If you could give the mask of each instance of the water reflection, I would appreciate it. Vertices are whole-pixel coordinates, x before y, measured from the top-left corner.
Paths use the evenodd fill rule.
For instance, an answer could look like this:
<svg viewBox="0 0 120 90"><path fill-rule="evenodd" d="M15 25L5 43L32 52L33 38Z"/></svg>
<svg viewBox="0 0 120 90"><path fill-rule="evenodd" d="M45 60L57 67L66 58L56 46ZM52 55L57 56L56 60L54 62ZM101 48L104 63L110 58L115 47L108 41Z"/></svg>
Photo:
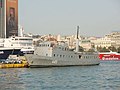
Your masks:
<svg viewBox="0 0 120 90"><path fill-rule="evenodd" d="M97 66L86 66L68 67L63 67L45 68L18 68L0 69L0 90L99 90L119 90L120 88L120 69L119 71L120 66L120 62L110 61L112 62L101 62L101 64Z"/></svg>
<svg viewBox="0 0 120 90"><path fill-rule="evenodd" d="M25 85L24 87L24 82L22 82L21 77L22 72L23 73L25 69L20 69L14 68L12 69L0 69L0 90L5 90L3 89L8 90L6 89L10 90L23 89L24 90L25 88L24 89Z"/></svg>

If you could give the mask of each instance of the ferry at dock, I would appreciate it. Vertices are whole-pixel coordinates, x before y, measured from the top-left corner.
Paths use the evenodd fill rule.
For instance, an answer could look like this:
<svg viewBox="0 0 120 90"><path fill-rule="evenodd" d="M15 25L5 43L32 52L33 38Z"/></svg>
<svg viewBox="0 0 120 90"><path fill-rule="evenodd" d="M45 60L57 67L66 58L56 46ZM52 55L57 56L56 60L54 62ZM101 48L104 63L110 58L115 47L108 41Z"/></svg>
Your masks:
<svg viewBox="0 0 120 90"><path fill-rule="evenodd" d="M0 59L6 59L10 56L8 55L20 55L29 54L33 54L34 52L33 40L32 37L27 37L21 36L23 37L19 36L12 36L8 38L0 38Z"/></svg>
<svg viewBox="0 0 120 90"><path fill-rule="evenodd" d="M85 65L83 66L90 65L99 65L100 63L99 57L97 52L79 52L79 44L78 46L79 42L78 35L78 29L77 32L76 46L76 50L75 51L71 51L66 43L62 41L61 42L55 41L54 42L50 41L44 41L38 44L40 45L36 47L35 48L34 54L25 54L26 59L28 62L30 67L49 67L64 66L80 66L81 64L81 66ZM78 28L79 30L79 27Z"/></svg>
<svg viewBox="0 0 120 90"><path fill-rule="evenodd" d="M33 39L32 37L18 36L11 36L11 37L4 39L4 47L16 48L20 48L22 53L25 54L33 54L34 52Z"/></svg>
<svg viewBox="0 0 120 90"><path fill-rule="evenodd" d="M68 47L67 45L66 47L66 45L62 43L56 44L56 45L51 42L42 42L44 43L40 43L38 47L35 48L34 54L25 54L26 59L28 62L30 67L44 67L59 66L71 66L86 65L99 65L100 62L98 57L98 53L90 53L80 52L70 51Z"/></svg>

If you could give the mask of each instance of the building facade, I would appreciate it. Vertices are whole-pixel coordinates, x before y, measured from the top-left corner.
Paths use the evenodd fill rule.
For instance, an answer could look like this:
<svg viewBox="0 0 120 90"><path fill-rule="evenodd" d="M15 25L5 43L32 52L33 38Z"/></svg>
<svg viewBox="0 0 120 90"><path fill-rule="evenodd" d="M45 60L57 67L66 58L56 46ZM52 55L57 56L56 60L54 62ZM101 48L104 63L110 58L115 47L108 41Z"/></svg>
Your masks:
<svg viewBox="0 0 120 90"><path fill-rule="evenodd" d="M18 0L0 0L0 38L7 38L11 36L18 36Z"/></svg>
<svg viewBox="0 0 120 90"><path fill-rule="evenodd" d="M113 32L109 34L104 36L105 37L100 38L96 40L95 40L94 44L95 42L95 47L103 47L101 48L106 47L107 48L113 46L116 48L120 47L120 32Z"/></svg>

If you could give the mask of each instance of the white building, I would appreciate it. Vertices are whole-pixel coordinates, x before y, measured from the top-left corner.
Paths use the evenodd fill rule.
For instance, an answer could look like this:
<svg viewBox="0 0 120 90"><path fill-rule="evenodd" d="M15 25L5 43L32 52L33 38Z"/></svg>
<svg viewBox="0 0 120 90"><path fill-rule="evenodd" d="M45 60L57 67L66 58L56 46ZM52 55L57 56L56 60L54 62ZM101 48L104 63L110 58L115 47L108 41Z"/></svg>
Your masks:
<svg viewBox="0 0 120 90"><path fill-rule="evenodd" d="M120 32L111 32L113 33L103 36L105 37L99 38L98 39L94 41L95 45L95 47L104 47L109 48L107 47L113 46L117 48L120 47Z"/></svg>

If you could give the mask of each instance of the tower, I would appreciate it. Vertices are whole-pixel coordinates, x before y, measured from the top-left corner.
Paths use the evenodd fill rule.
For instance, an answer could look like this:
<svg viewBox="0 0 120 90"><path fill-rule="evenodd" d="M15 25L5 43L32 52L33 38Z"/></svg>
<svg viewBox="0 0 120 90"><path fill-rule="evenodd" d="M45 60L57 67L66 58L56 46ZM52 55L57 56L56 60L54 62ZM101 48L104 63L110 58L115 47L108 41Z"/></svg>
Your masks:
<svg viewBox="0 0 120 90"><path fill-rule="evenodd" d="M18 36L18 0L0 0L0 38L7 38L11 36Z"/></svg>

